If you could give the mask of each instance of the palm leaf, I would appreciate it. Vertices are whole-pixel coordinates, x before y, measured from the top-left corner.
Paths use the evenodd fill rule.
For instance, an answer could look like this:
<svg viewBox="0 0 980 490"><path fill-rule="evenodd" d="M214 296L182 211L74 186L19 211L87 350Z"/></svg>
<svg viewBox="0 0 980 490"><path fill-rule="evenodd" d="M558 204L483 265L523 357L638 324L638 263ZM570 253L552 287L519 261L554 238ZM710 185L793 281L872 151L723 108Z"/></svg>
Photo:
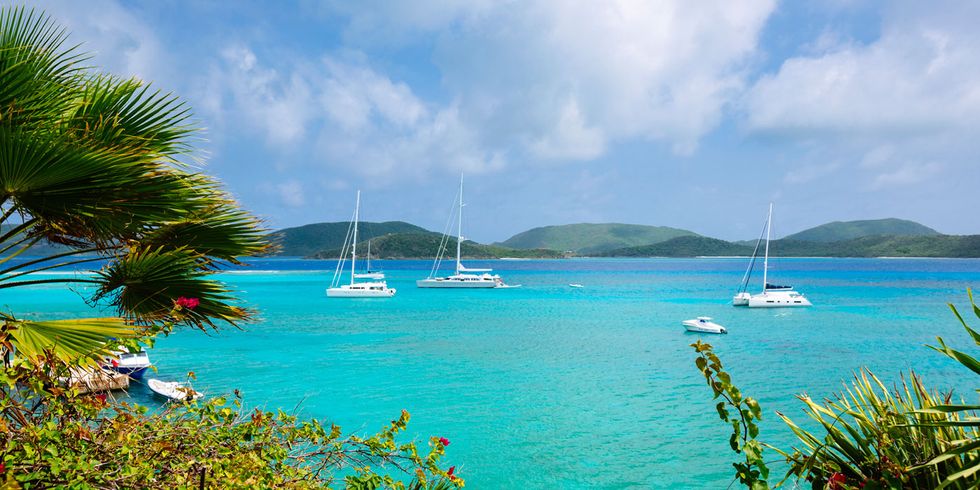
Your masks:
<svg viewBox="0 0 980 490"><path fill-rule="evenodd" d="M114 261L98 273L101 283L96 299L107 298L123 315L141 322L148 322L172 319L176 300L181 297L199 299L199 305L193 310L181 310L179 320L199 328L214 327L214 320L223 321L234 325L250 317L251 312L244 308L234 305L228 289L220 282L208 279L212 271L208 270L206 261L202 255L186 249L168 250L162 247L137 249Z"/></svg>
<svg viewBox="0 0 980 490"><path fill-rule="evenodd" d="M70 363L92 363L111 353L105 344L111 340L132 337L138 332L122 318L97 318L39 321L17 320L5 316L4 323L12 345L18 356L33 359L43 358L48 351L60 360Z"/></svg>

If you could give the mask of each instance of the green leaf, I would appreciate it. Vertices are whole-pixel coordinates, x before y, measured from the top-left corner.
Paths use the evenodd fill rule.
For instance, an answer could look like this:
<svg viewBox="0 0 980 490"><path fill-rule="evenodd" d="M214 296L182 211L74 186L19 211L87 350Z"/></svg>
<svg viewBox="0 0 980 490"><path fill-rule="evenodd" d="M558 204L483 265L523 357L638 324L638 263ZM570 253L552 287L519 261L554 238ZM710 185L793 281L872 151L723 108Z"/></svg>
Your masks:
<svg viewBox="0 0 980 490"><path fill-rule="evenodd" d="M138 332L121 318L97 318L62 320L39 321L16 320L7 317L5 322L18 356L33 359L41 358L46 351L51 351L58 359L69 363L78 362L91 364L112 353L105 345L110 340L134 336Z"/></svg>

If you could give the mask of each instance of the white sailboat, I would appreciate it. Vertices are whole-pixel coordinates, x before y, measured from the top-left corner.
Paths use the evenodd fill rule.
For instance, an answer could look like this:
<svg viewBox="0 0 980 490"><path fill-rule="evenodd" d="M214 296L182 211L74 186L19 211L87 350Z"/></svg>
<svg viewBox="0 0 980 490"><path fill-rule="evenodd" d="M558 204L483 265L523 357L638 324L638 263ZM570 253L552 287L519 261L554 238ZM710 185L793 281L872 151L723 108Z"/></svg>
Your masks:
<svg viewBox="0 0 980 490"><path fill-rule="evenodd" d="M763 266L763 292L755 294L747 293L747 288L757 257L761 236L757 244L749 265L744 276L739 290L733 298L733 306L743 306L761 308L813 306L811 302L802 294L794 290L790 285L773 285L768 282L768 269L769 247L771 235L772 212L773 206L770 202L769 212L765 227L765 250Z"/></svg>
<svg viewBox="0 0 980 490"><path fill-rule="evenodd" d="M383 271L376 270L372 270L371 265L371 240L368 240L368 244L366 260L366 267L364 272L359 273L355 273L354 277L358 279L370 279L381 280L385 279L385 275Z"/></svg>
<svg viewBox="0 0 980 490"><path fill-rule="evenodd" d="M388 288L385 281L356 282L356 251L360 201L360 191L357 191L355 210L347 237L341 251L341 258L338 262L331 285L326 291L327 297L347 297L366 298L393 297L397 291L393 288ZM346 261L346 255L348 244L350 245L351 266L350 283L341 285L340 282L343 276L343 266Z"/></svg>
<svg viewBox="0 0 980 490"><path fill-rule="evenodd" d="M492 269L467 268L461 264L461 245L464 239L462 232L463 180L461 175L459 191L456 256L455 269L455 274L441 277L437 276L446 248L449 239L448 226L440 244L438 252L429 275L426 279L417 280L417 287L422 288L494 288L517 287L505 285L500 276L492 273Z"/></svg>

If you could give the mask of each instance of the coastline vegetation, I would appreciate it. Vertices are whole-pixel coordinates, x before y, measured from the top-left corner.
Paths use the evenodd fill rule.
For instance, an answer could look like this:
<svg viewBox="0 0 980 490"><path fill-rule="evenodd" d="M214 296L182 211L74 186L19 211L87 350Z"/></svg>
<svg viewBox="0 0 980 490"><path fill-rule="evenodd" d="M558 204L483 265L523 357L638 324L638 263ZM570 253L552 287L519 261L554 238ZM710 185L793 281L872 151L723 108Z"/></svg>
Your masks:
<svg viewBox="0 0 980 490"><path fill-rule="evenodd" d="M808 481L815 488L831 490L917 488L975 489L980 483L980 405L954 402L952 393L929 390L913 369L899 386L889 388L866 368L857 373L849 385L832 399L817 401L805 395L798 396L816 430L808 431L783 414L776 413L797 438L799 444L788 450L757 442L758 429L753 423L763 415L756 401L741 394L710 345L699 341L692 345L697 355L695 361L718 403L716 408L721 419L732 426L731 448L746 458L734 464L737 480L748 488L756 490L770 488L763 452L764 446L779 454L790 467L778 486L787 482ZM970 354L953 349L941 338L937 338L939 346L930 346L980 376L980 361ZM951 309L976 346L980 346L980 333L971 327L951 303ZM972 311L980 320L980 309L969 293Z"/></svg>
<svg viewBox="0 0 980 490"><path fill-rule="evenodd" d="M159 92L140 80L119 78L86 68L87 55L67 43L67 32L42 13L22 8L1 8L0 13L0 290L45 285L71 286L87 301L117 312L109 318L43 319L9 305L0 315L0 476L3 488L255 488L314 488L342 484L349 488L446 488L464 485L453 469L439 467L449 441L433 437L424 451L414 442L396 440L410 419L405 411L375 435L346 434L333 424L298 419L286 413L246 409L238 395L170 405L159 412L102 394L84 393L64 381L80 369L94 370L118 349L140 349L177 329L213 330L248 322L255 314L211 275L242 257L270 253L271 247L260 221L238 207L215 180L199 172L192 142L200 136L187 106L175 95ZM106 264L94 274L53 275L37 274L60 267L98 263ZM41 243L58 245L44 255L23 259Z"/></svg>

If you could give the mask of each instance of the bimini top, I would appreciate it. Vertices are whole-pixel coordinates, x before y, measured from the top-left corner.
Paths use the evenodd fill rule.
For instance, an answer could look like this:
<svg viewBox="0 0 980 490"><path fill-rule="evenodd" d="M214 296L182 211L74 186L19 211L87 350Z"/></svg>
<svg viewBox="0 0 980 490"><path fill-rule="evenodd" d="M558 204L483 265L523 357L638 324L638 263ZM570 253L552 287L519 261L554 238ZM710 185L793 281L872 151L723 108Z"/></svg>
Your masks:
<svg viewBox="0 0 980 490"><path fill-rule="evenodd" d="M765 289L768 290L791 290L793 286L787 285L777 285L766 283L765 285Z"/></svg>

